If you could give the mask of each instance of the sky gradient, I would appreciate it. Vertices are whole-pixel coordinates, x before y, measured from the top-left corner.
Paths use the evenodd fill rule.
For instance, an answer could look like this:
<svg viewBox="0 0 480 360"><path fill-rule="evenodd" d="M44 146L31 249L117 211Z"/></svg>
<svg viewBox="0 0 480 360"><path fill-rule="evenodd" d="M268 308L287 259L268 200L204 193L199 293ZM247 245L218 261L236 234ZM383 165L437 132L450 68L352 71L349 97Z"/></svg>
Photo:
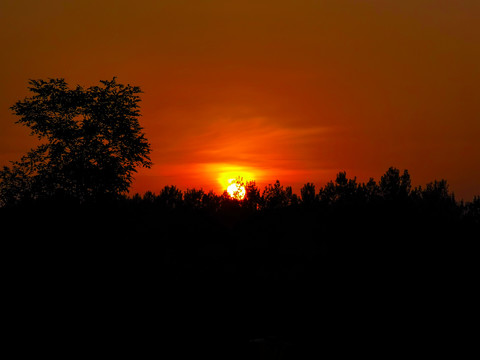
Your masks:
<svg viewBox="0 0 480 360"><path fill-rule="evenodd" d="M292 185L296 193L306 181L322 186L340 171L366 182L371 175L377 180L391 166L409 170L414 185L423 185L436 179L445 178L458 199L470 200L480 192L480 2L476 0L405 0L283 1L157 0L117 1L0 0L0 38L2 49L0 61L0 166L7 165L37 144L27 129L17 124L8 107L28 95L28 79L64 78L72 87L78 84L87 87L116 76L119 82L139 86L143 89L140 121L152 146L152 169L138 171L132 192L158 191L166 185L174 184L183 189L195 187L222 193L228 179L237 175L253 179L261 186L279 179L283 185Z"/></svg>

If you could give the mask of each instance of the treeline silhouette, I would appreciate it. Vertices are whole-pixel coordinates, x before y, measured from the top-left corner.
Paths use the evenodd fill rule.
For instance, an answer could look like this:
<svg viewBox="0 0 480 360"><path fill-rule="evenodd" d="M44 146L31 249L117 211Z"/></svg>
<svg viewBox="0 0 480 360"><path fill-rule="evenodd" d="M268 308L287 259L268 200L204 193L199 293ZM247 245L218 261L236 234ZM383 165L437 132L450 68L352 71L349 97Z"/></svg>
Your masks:
<svg viewBox="0 0 480 360"><path fill-rule="evenodd" d="M253 182L246 184L246 198L240 201L198 189L181 190L168 185L159 192L125 197L138 167L150 167L150 146L139 123L140 87L120 84L114 78L95 86L70 88L64 79L30 80L30 96L13 104L12 111L43 143L0 171L0 217L4 312L12 315L13 321L7 322L4 342L16 344L15 351L30 348L37 354L60 355L95 354L111 357L113 351L123 357L150 358L152 350L168 359L210 358L233 359L302 359L366 355L386 357L416 354L430 356L433 348L458 357L463 345L453 341L455 331L463 341L472 337L457 319L470 318L468 303L476 284L477 244L480 224L480 196L467 203L457 201L444 180L413 188L409 173L392 167L379 179L361 183L343 172L319 189L309 182L296 194L278 181L261 189Z"/></svg>
<svg viewBox="0 0 480 360"><path fill-rule="evenodd" d="M230 358L255 357L255 339L272 337L281 343L285 358L298 358L313 350L321 353L333 348L348 350L340 344L347 339L357 349L383 346L407 352L420 343L434 346L450 329L452 319L444 307L449 306L471 288L480 223L480 197L468 203L457 202L444 180L434 181L423 187L412 187L409 172L391 168L379 179L361 183L342 172L318 190L312 183L304 184L298 196L278 181L260 190L254 182L247 183L245 200L233 200L225 193L221 195L194 189L183 191L174 186L165 186L158 195L151 192L112 200L82 202L65 197L36 200L0 208L2 229L14 230L2 240L4 248L15 271L15 285L22 294L26 286L37 300L50 293L75 298L75 303L88 304L92 292L99 299L109 299L102 311L90 304L79 308L79 316L105 316L110 324L121 326L117 314L126 303L135 303L139 316L148 317L158 311L169 334L162 344L182 354L191 350L181 346L185 340L195 345L195 351L219 351ZM153 336L146 328L141 328L137 336ZM22 297L17 300L28 308L29 297ZM375 339L363 337L367 328Z"/></svg>
<svg viewBox="0 0 480 360"><path fill-rule="evenodd" d="M184 193L175 186L165 186L158 195L150 191L142 195L137 193L131 197L123 198L124 202L146 207L167 210L189 210L213 212L228 210L236 207L252 211L266 212L284 209L292 209L318 211L319 209L334 211L358 210L365 209L382 211L387 210L399 213L409 212L409 216L416 215L422 215L431 218L445 217L454 220L465 220L474 222L478 220L480 196L475 196L471 202L456 201L454 194L449 191L449 186L446 180L435 181L428 183L425 187L419 186L412 189L410 175L406 169L401 175L398 169L391 167L381 178L379 184L372 178L366 183L359 183L356 178L348 178L346 172L340 172L334 181L329 182L317 192L314 183L306 183L300 190L300 196L294 193L291 186L283 187L278 180L273 184L266 185L263 190L259 189L254 181L245 183L246 195L243 200L232 199L226 191L221 195L217 195L212 191L206 192L202 189L187 189Z"/></svg>

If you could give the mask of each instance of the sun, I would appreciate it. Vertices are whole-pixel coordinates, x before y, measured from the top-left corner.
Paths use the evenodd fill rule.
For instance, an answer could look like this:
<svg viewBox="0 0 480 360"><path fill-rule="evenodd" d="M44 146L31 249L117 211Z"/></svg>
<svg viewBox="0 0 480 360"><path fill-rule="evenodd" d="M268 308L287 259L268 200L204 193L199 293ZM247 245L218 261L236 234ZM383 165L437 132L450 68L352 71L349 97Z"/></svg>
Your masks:
<svg viewBox="0 0 480 360"><path fill-rule="evenodd" d="M227 188L227 192L232 199L241 200L243 200L245 196L246 192L245 186L244 186L243 182L239 179L229 179L229 184Z"/></svg>

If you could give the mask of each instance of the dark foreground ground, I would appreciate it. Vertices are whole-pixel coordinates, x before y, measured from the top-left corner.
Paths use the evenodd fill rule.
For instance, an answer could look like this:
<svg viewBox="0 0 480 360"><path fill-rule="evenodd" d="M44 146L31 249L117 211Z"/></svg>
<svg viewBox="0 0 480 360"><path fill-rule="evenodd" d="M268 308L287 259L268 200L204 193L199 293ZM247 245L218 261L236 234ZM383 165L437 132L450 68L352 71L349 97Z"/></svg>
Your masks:
<svg viewBox="0 0 480 360"><path fill-rule="evenodd" d="M462 353L474 336L468 326L474 319L471 306L475 289L478 285L477 262L478 222L437 215L402 213L394 208L377 211L358 211L297 208L255 213L238 207L214 213L195 209L169 210L148 206L118 204L99 206L36 206L20 209L1 209L4 316L5 341L11 345L19 356L27 352L67 358L76 355L103 357L119 355L132 358L160 357L167 358L278 359L340 358L348 355L382 357Z"/></svg>

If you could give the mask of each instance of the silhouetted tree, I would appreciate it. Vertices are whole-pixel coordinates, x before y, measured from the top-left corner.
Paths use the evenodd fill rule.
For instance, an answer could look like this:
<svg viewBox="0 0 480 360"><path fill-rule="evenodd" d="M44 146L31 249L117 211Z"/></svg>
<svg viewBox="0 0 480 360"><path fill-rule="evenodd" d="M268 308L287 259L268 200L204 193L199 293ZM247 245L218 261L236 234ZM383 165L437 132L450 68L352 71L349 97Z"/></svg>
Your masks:
<svg viewBox="0 0 480 360"><path fill-rule="evenodd" d="M204 208L209 210L215 212L219 209L220 205L220 197L216 195L213 191L214 190L210 190L208 193L204 193L202 199L202 203Z"/></svg>
<svg viewBox="0 0 480 360"><path fill-rule="evenodd" d="M341 172L337 175L336 182L336 187L339 194L341 200L346 201L353 203L358 197L358 190L359 186L357 182L355 177L352 179L348 179L345 172Z"/></svg>
<svg viewBox="0 0 480 360"><path fill-rule="evenodd" d="M333 181L329 181L325 186L319 189L318 198L319 202L325 205L329 205L333 204L337 201L339 197L336 191L336 187L334 182Z"/></svg>
<svg viewBox="0 0 480 360"><path fill-rule="evenodd" d="M473 223L480 224L480 196L475 196L472 202L468 203L466 206L466 215Z"/></svg>
<svg viewBox="0 0 480 360"><path fill-rule="evenodd" d="M220 208L221 210L225 210L227 212L236 210L240 207L241 201L237 200L239 199L232 198L230 194L226 191L225 190L219 198L219 202Z"/></svg>
<svg viewBox="0 0 480 360"><path fill-rule="evenodd" d="M366 201L371 203L375 202L379 199L381 194L379 186L377 184L373 178L370 178L368 182L364 184L362 184L362 191Z"/></svg>
<svg viewBox="0 0 480 360"><path fill-rule="evenodd" d="M204 192L202 189L198 190L194 189L187 189L184 194L184 204L187 208L192 209L199 209L203 207L202 200L204 197Z"/></svg>
<svg viewBox="0 0 480 360"><path fill-rule="evenodd" d="M315 185L312 183L306 183L301 189L300 191L302 204L303 205L307 207L311 207L315 203L316 199Z"/></svg>
<svg viewBox="0 0 480 360"><path fill-rule="evenodd" d="M246 194L243 202L246 207L250 209L256 210L259 208L261 201L260 191L256 185L256 181L250 181L245 184L245 186Z"/></svg>
<svg viewBox="0 0 480 360"><path fill-rule="evenodd" d="M142 204L143 200L142 196L138 193L136 193L130 198L131 202L137 205L138 205Z"/></svg>
<svg viewBox="0 0 480 360"><path fill-rule="evenodd" d="M294 207L300 204L299 203L298 195L294 193L291 186L287 186L285 189L287 198L287 202L288 206L292 206Z"/></svg>
<svg viewBox="0 0 480 360"><path fill-rule="evenodd" d="M263 201L263 206L267 209L276 209L283 208L289 205L289 195L280 183L278 179L272 186L272 184L266 185L262 195ZM291 187L290 189L290 196L291 194Z"/></svg>
<svg viewBox="0 0 480 360"><path fill-rule="evenodd" d="M319 190L318 198L320 202L327 205L338 204L353 203L360 199L359 189L359 185L356 180L356 178L348 179L345 172L338 172L335 182L329 181L324 187Z"/></svg>
<svg viewBox="0 0 480 360"><path fill-rule="evenodd" d="M110 81L101 81L101 85L84 88L80 86L70 89L64 79L31 80L29 89L34 95L18 102L11 108L20 118L17 122L30 128L32 133L42 140L42 144L25 155L10 168L4 168L0 173L0 196L3 203L13 203L29 199L60 197L67 197L82 201L107 197L114 198L127 191L133 178L133 174L138 166L150 167L150 146L145 138L138 120L141 88L133 86L120 84L114 79Z"/></svg>
<svg viewBox="0 0 480 360"><path fill-rule="evenodd" d="M382 197L386 200L403 200L407 199L410 193L411 189L411 184L410 175L406 169L401 176L399 170L391 166L387 171L381 178L379 186Z"/></svg>
<svg viewBox="0 0 480 360"><path fill-rule="evenodd" d="M423 199L431 203L451 202L455 202L454 195L449 193L449 186L446 180L443 179L439 181L436 180L427 184L425 189L422 191L422 195Z"/></svg>
<svg viewBox="0 0 480 360"><path fill-rule="evenodd" d="M154 193L150 191L146 191L144 195L143 196L143 202L150 204L154 204L156 201L157 197Z"/></svg>
<svg viewBox="0 0 480 360"><path fill-rule="evenodd" d="M13 168L5 167L0 172L0 206L5 205L12 205L21 202L26 202L34 199L35 196L33 192L32 170L27 166L20 166L14 163Z"/></svg>
<svg viewBox="0 0 480 360"><path fill-rule="evenodd" d="M183 195L181 190L176 187L172 185L173 186L165 186L161 191L158 197L159 202L162 207L172 209L178 208L182 205L183 201Z"/></svg>
<svg viewBox="0 0 480 360"><path fill-rule="evenodd" d="M422 202L424 208L432 215L441 216L443 217L451 215L455 212L457 207L454 194L449 192L449 186L446 180L443 179L439 181L436 180L427 184L424 190L420 188L421 203Z"/></svg>

